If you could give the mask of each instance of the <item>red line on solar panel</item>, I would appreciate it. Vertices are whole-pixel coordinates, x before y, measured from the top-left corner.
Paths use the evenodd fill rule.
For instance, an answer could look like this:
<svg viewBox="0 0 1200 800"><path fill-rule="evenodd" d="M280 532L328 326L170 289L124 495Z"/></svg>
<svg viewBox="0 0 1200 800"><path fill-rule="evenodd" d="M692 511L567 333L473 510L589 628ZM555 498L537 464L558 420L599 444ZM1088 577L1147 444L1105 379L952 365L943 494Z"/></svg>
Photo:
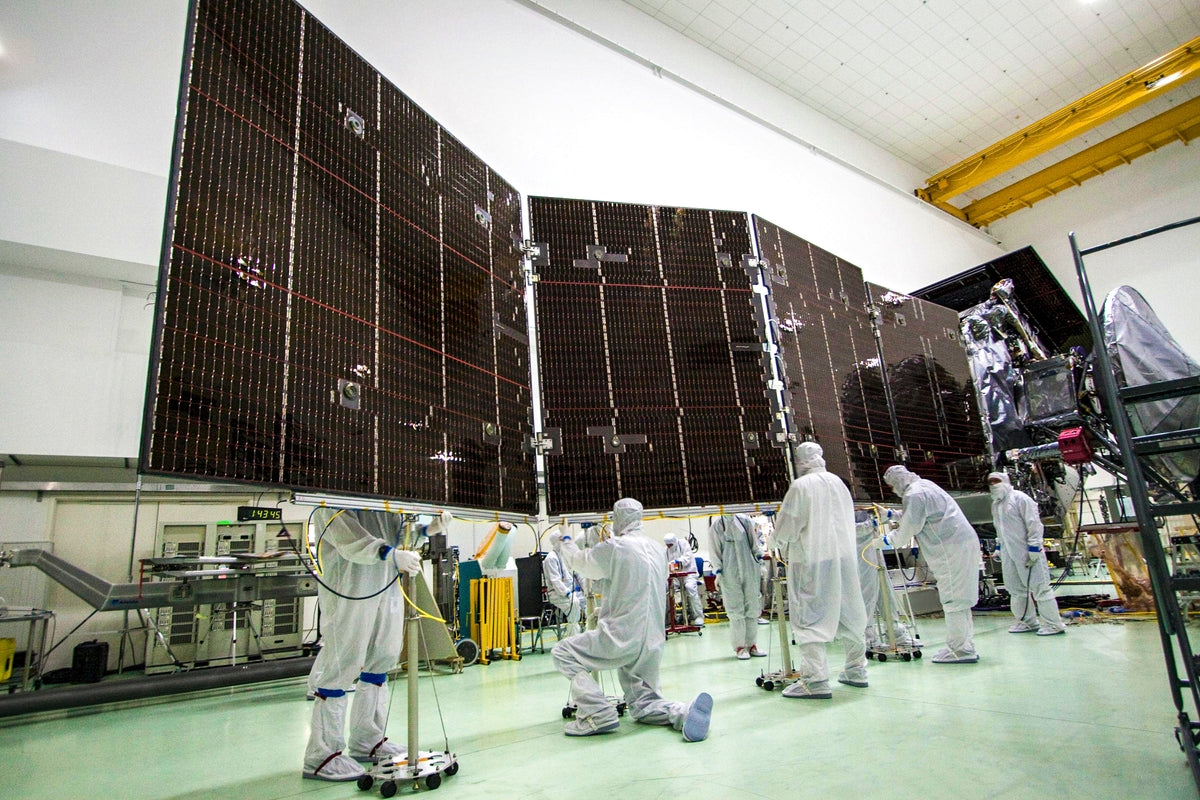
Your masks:
<svg viewBox="0 0 1200 800"><path fill-rule="evenodd" d="M635 284L610 282L556 281L544 281L539 281L540 285L596 286L603 286L609 288L635 288L661 290L661 289L678 290L711 291L719 292L724 291L732 292L751 293L751 289L745 289L729 287L710 287L655 284Z"/></svg>
<svg viewBox="0 0 1200 800"><path fill-rule="evenodd" d="M616 406L616 410L628 412L659 411L666 411L725 410L739 409L738 405L722 406L708 405L688 406L684 405L660 406L628 405ZM615 409L611 406L593 407L546 406L546 411L563 412L609 412Z"/></svg>
<svg viewBox="0 0 1200 800"><path fill-rule="evenodd" d="M503 280L490 270L463 253L450 246L385 204L379 202L372 196L363 191L329 169L296 151L290 144L280 139L252 121L239 114L233 109L194 86L190 86L192 90L212 103L279 144L288 151L294 153L314 167L326 173L388 212L393 217L403 222L432 240L439 243L448 250L457 254L469 263L497 280Z"/></svg>
<svg viewBox="0 0 1200 800"><path fill-rule="evenodd" d="M295 86L291 81L281 78L253 58L249 56L247 52L235 46L225 37L220 34L217 30L206 24L200 23L201 27L210 33L228 49L240 55L248 62L258 68L261 73L269 76L281 85L289 89L292 96L295 97Z"/></svg>
<svg viewBox="0 0 1200 800"><path fill-rule="evenodd" d="M226 352L231 351L249 354L282 364L283 359L268 352L238 345L231 342L206 336L189 329L168 325L166 329L186 337L219 345ZM386 397L401 399L420 405L428 405L427 399L400 394L379 387L374 390ZM400 359L390 359L394 361L398 361L410 368L410 373L423 373L441 378L440 371L427 370L413 362ZM336 379L343 376L337 373L319 372L312 368L293 363L293 368L324 376L330 379ZM178 283L193 286L204 291L203 287L179 279ZM230 391L227 395L231 397L242 397Z"/></svg>
<svg viewBox="0 0 1200 800"><path fill-rule="evenodd" d="M496 373L398 333L356 316L314 298L295 292L289 292L285 287L262 278L255 278L266 285L326 309L371 328L375 328L397 339L405 341L508 383L523 388L529 388L527 385L514 381ZM190 249L176 243L171 246L176 249L203 259L236 272L236 268L202 253Z"/></svg>

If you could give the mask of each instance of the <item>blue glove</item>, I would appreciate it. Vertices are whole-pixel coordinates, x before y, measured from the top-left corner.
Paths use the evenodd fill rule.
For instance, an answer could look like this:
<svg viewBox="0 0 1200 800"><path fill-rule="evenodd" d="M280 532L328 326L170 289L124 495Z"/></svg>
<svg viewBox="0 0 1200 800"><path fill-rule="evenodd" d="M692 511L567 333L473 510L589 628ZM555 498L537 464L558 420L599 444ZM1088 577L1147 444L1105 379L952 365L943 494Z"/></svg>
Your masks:
<svg viewBox="0 0 1200 800"><path fill-rule="evenodd" d="M378 553L378 557L382 560L387 560L388 555L393 548L386 544L382 544L379 549Z"/></svg>
<svg viewBox="0 0 1200 800"><path fill-rule="evenodd" d="M919 556L919 547L913 546L910 550L910 555L913 559L917 559Z"/></svg>

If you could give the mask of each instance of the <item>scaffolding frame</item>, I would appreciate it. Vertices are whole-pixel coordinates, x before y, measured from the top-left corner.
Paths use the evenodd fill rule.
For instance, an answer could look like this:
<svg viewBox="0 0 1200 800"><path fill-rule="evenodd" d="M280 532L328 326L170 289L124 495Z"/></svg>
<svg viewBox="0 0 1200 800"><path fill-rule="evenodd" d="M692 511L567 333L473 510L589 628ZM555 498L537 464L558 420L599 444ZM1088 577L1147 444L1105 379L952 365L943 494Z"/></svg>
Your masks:
<svg viewBox="0 0 1200 800"><path fill-rule="evenodd" d="M1133 405L1200 394L1200 375L1119 389L1102 333L1100 320L1084 264L1085 256L1200 222L1200 217L1193 217L1081 250L1072 231L1068 236L1094 347L1096 385L1114 431L1125 471L1153 591L1170 688L1177 715L1176 740L1186 756L1195 784L1200 792L1200 720L1200 668L1185 627L1186 615L1177 593L1200 591L1200 577L1173 575L1154 519L1158 517L1200 514L1200 501L1177 498L1178 502L1156 503L1151 499L1148 480L1154 476L1153 467L1142 462L1148 457L1186 450L1200 450L1200 428L1135 436L1127 409Z"/></svg>

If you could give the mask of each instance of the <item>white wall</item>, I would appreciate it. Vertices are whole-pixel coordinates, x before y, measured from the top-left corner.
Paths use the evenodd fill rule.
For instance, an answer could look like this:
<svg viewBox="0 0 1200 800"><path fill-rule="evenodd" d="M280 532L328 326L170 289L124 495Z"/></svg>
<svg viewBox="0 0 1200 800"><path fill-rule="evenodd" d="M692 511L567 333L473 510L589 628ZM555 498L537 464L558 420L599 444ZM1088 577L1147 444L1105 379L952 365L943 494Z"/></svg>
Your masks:
<svg viewBox="0 0 1200 800"><path fill-rule="evenodd" d="M1007 251L1032 244L1063 286L1082 308L1080 289L1068 242L1068 233L1074 231L1081 250L1173 222L1200 216L1200 146L1173 144L992 224L991 229ZM1200 223L1085 257L1085 265L1097 306L1102 305L1105 295L1118 285L1130 285L1142 293L1177 340L1192 357L1200 360L1200 316L1195 312L1200 301Z"/></svg>
<svg viewBox="0 0 1200 800"><path fill-rule="evenodd" d="M134 456L138 450L153 307L148 287L89 277L0 266L0 453L85 456Z"/></svg>

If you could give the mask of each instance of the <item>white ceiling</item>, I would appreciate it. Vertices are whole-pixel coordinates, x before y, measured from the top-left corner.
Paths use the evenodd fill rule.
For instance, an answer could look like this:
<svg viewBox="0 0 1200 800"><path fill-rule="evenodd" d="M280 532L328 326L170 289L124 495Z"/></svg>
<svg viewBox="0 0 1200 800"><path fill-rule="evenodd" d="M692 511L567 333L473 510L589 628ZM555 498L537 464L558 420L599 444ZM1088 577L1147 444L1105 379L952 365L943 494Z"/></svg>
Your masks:
<svg viewBox="0 0 1200 800"><path fill-rule="evenodd" d="M858 133L930 176L1169 51L1200 34L1200 2L1192 0L657 0L624 1ZM985 195L1200 94L1198 78L958 198L956 204Z"/></svg>

